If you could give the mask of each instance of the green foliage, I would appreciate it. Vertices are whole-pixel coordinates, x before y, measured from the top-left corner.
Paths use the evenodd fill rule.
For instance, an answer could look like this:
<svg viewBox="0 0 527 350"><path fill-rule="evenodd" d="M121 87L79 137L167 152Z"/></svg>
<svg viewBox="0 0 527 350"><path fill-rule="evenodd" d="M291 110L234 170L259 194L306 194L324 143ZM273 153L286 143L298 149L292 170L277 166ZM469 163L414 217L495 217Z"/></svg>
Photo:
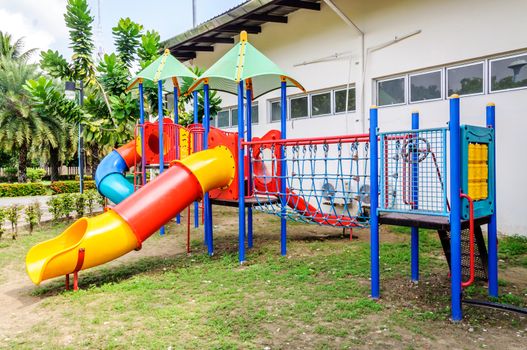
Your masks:
<svg viewBox="0 0 527 350"><path fill-rule="evenodd" d="M18 169L14 167L6 167L4 171L9 182L12 182L17 179Z"/></svg>
<svg viewBox="0 0 527 350"><path fill-rule="evenodd" d="M22 207L17 204L13 204L6 209L6 214L7 220L11 223L12 235L12 239L14 240L17 238L18 234L18 220L20 219L21 211Z"/></svg>
<svg viewBox="0 0 527 350"><path fill-rule="evenodd" d="M59 220L61 218L62 212L62 197L59 195L55 195L57 196L52 196L47 202L48 207L48 211L51 213L52 217L55 222Z"/></svg>
<svg viewBox="0 0 527 350"><path fill-rule="evenodd" d="M110 54L105 54L99 63L97 70L100 74L100 80L106 91L107 92L112 95L119 95L125 92L130 79L130 74L128 68L115 53Z"/></svg>
<svg viewBox="0 0 527 350"><path fill-rule="evenodd" d="M4 208L0 208L0 240L5 232L4 224L6 217L7 214L5 209Z"/></svg>
<svg viewBox="0 0 527 350"><path fill-rule="evenodd" d="M129 18L121 18L115 27L112 28L112 33L115 40L115 45L120 59L126 67L130 68L134 60L136 51L140 41L143 26L133 21Z"/></svg>
<svg viewBox="0 0 527 350"><path fill-rule="evenodd" d="M67 61L58 51L54 51L50 49L41 53L40 67L49 74L52 78L58 78L66 80L75 80L74 72L72 68Z"/></svg>
<svg viewBox="0 0 527 350"><path fill-rule="evenodd" d="M42 181L42 178L46 175L46 171L44 169L38 168L28 168L27 171L27 175L28 179L32 182L38 182Z"/></svg>
<svg viewBox="0 0 527 350"><path fill-rule="evenodd" d="M0 57L3 57L20 61L27 61L31 56L37 49L33 48L23 52L24 46L24 41L22 37L14 41L11 35L7 33L0 31Z"/></svg>
<svg viewBox="0 0 527 350"><path fill-rule="evenodd" d="M56 181L51 183L50 188L53 194L76 193L78 193L80 189L80 181ZM97 188L94 181L84 181L84 190L93 189Z"/></svg>
<svg viewBox="0 0 527 350"><path fill-rule="evenodd" d="M74 194L68 193L61 195L61 202L62 200L61 207L61 211L62 217L68 219L70 218L70 214L73 210L75 205L75 199Z"/></svg>
<svg viewBox="0 0 527 350"><path fill-rule="evenodd" d="M160 45L160 36L158 32L154 30L150 30L141 36L141 42L137 52L141 69L145 68L158 57L159 53Z"/></svg>
<svg viewBox="0 0 527 350"><path fill-rule="evenodd" d="M24 211L26 222L27 222L29 226L29 230L30 234L32 233L35 227L36 226L40 223L41 215L42 217L42 213L39 202L35 202L31 204L26 206Z"/></svg>
<svg viewBox="0 0 527 350"><path fill-rule="evenodd" d="M86 203L86 194L77 193L73 195L75 212L77 217L83 217L85 213Z"/></svg>
<svg viewBox="0 0 527 350"><path fill-rule="evenodd" d="M100 202L100 198L102 198L102 196L96 191L98 190L89 190L84 192L85 196L86 209L87 209L89 214L92 215L94 211L96 205Z"/></svg>
<svg viewBox="0 0 527 350"><path fill-rule="evenodd" d="M47 192L47 186L41 183L20 183L8 184L2 183L4 184L0 184L0 197L11 197L30 196L45 195Z"/></svg>
<svg viewBox="0 0 527 350"><path fill-rule="evenodd" d="M92 61L94 46L92 35L92 24L94 20L92 16L86 0L68 0L64 16L66 25L69 29L70 43L70 47L73 51L73 70L76 78L80 80L93 77L94 75L93 61Z"/></svg>

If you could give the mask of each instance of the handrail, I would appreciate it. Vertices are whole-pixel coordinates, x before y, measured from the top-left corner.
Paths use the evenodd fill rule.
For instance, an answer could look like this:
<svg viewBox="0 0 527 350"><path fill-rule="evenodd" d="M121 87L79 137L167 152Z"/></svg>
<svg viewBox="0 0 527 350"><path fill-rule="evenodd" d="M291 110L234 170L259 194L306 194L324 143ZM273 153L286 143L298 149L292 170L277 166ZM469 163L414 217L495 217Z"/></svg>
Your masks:
<svg viewBox="0 0 527 350"><path fill-rule="evenodd" d="M462 288L468 287L474 282L475 276L475 252L474 243L475 245L474 239L474 202L472 198L464 193L460 193L460 197L468 200L469 204L469 228L470 234L469 232L470 261L470 272L469 279L466 281L461 283Z"/></svg>

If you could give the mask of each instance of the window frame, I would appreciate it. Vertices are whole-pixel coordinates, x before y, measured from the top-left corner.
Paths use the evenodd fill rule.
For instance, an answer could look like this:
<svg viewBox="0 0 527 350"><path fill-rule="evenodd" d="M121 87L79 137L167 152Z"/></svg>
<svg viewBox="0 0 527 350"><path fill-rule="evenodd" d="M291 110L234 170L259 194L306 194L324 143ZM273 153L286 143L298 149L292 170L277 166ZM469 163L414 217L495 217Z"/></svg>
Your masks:
<svg viewBox="0 0 527 350"><path fill-rule="evenodd" d="M281 103L281 99L279 98L273 98L275 99L270 99L266 102L268 102L268 119L269 123L279 123L281 122L281 118L277 120L272 120L272 105L273 103L277 103L279 104ZM288 120L290 118L286 110L286 120Z"/></svg>
<svg viewBox="0 0 527 350"><path fill-rule="evenodd" d="M474 61L467 63L457 65L447 66L445 67L444 88L445 97L447 98L451 97L448 91L448 75L450 70L455 69L462 68L482 64L483 73L482 77L483 81L482 91L478 93L475 93L459 95L461 97L466 97L482 95L486 94L487 88L487 81L488 83L487 74L487 67L486 60L480 60L478 61Z"/></svg>
<svg viewBox="0 0 527 350"><path fill-rule="evenodd" d="M389 77L390 78L376 79L375 83L376 103L378 108L392 107L406 105L408 104L408 74L402 74L404 75L400 75ZM379 99L379 84L383 82L395 80L399 80L397 79L403 79L404 81L404 102L395 104L381 105L380 106Z"/></svg>
<svg viewBox="0 0 527 350"><path fill-rule="evenodd" d="M357 93L356 86L351 84L348 88L347 86L342 87L338 87L333 89L332 94L333 104L332 102L333 115L338 115L348 113L355 113L357 109ZM352 110L345 111L347 110L345 110L341 112L337 112L336 103L336 93L339 92L343 91L345 92L347 90L354 90L355 98L355 108Z"/></svg>
<svg viewBox="0 0 527 350"><path fill-rule="evenodd" d="M421 71L407 74L407 96L408 94L407 101L408 104L416 104L444 100L443 90L444 88L444 79L443 68L439 68L434 70ZM433 73L437 73L438 71L440 74L440 79L439 77L440 85L439 89L440 93L440 97L432 99L427 99L416 101L412 101L411 86L411 78L417 76Z"/></svg>
<svg viewBox="0 0 527 350"><path fill-rule="evenodd" d="M231 127L231 107L224 107L226 108L222 108L218 113L227 111L228 113L228 125L226 126L221 126L221 128L218 124L218 116L217 114L215 120L214 125L215 127L220 129L229 128Z"/></svg>
<svg viewBox="0 0 527 350"><path fill-rule="evenodd" d="M315 118L329 116L334 115L333 102L334 104L333 95L333 89L327 89L325 90L321 90L314 93L311 93L307 94L308 98L308 107L309 105L308 113L310 118ZM312 107L313 105L312 100L313 96L323 95L325 94L329 94L329 97L330 109L329 113L319 114L314 115L313 112ZM294 118L297 119L301 119L299 116L298 118Z"/></svg>
<svg viewBox="0 0 527 350"><path fill-rule="evenodd" d="M487 71L488 87L488 91L487 89L488 94L492 94L511 91L515 91L520 90L527 89L527 86L506 89L496 90L492 90L492 62L508 59L524 56L527 56L527 52L523 52L521 53L514 54L512 55L502 56L491 58L489 57L487 60L487 64L488 68Z"/></svg>
<svg viewBox="0 0 527 350"><path fill-rule="evenodd" d="M311 108L311 104L310 95L311 94L307 93L306 94L294 95L290 97L288 97L287 110L287 119L290 120L299 120L311 118L311 112L310 114ZM296 117L293 118L291 114L292 112L292 100L300 99L302 98L306 98L307 100L307 114L306 116Z"/></svg>

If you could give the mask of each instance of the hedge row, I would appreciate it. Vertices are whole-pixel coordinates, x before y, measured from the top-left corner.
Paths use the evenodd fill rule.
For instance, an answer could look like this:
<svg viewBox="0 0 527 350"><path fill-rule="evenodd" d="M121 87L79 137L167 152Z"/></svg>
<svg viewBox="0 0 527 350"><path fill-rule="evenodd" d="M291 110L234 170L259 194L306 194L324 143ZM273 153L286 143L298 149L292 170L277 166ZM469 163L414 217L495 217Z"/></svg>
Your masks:
<svg viewBox="0 0 527 350"><path fill-rule="evenodd" d="M57 181L51 183L50 188L53 194L75 193L79 192L79 188L80 186L79 181ZM91 181L84 181L84 189L86 190L95 189L96 187L95 182L90 180Z"/></svg>
<svg viewBox="0 0 527 350"><path fill-rule="evenodd" d="M0 184L0 197L11 197L28 196L45 195L48 191L48 186L41 183L14 183L12 184Z"/></svg>
<svg viewBox="0 0 527 350"><path fill-rule="evenodd" d="M0 197L9 197L32 196L51 194L78 193L79 191L79 181L57 181L47 185L40 183L0 183ZM94 181L84 181L84 190L96 189Z"/></svg>

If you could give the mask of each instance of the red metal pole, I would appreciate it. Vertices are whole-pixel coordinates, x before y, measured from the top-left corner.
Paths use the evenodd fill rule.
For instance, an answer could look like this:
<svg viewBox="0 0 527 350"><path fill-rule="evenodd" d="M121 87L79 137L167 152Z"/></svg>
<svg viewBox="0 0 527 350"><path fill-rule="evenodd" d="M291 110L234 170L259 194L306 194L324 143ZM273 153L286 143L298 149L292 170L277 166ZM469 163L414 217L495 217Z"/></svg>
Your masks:
<svg viewBox="0 0 527 350"><path fill-rule="evenodd" d="M191 219L190 210L190 205L187 209L187 253L190 253L190 238L191 222L190 224Z"/></svg>

